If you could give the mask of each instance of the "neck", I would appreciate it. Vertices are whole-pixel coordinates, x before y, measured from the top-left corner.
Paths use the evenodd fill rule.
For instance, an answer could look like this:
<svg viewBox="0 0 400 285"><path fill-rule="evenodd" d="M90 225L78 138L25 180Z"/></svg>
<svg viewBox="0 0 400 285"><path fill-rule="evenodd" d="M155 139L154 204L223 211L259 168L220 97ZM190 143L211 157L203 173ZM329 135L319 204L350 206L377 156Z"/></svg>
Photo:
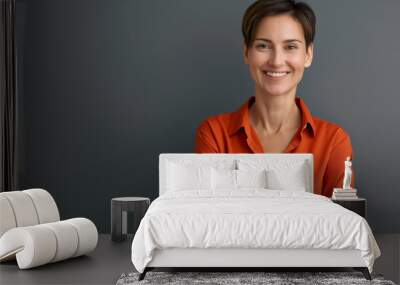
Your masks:
<svg viewBox="0 0 400 285"><path fill-rule="evenodd" d="M301 123L301 113L295 102L295 93L284 95L274 96L263 94L256 92L255 96L257 101L251 106L250 113L250 117L253 127L263 130L266 134L274 134L290 130L297 129Z"/></svg>

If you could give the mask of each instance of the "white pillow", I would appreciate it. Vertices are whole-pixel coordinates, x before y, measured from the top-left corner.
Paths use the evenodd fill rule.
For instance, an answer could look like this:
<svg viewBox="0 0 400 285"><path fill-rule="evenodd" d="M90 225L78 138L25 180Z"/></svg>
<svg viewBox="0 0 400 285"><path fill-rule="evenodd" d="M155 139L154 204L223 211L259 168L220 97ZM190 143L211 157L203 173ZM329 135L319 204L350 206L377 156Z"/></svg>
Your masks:
<svg viewBox="0 0 400 285"><path fill-rule="evenodd" d="M240 188L267 188L267 182L266 171L264 170L236 170L237 178L237 187Z"/></svg>
<svg viewBox="0 0 400 285"><path fill-rule="evenodd" d="M203 157L201 158L192 158L194 159L186 158L177 158L169 159L168 158L167 163L173 163L185 166L207 167L210 167L218 169L236 169L236 160L234 159L227 159L219 158L221 159L212 158L214 159L209 158L208 159L206 155L198 155L198 157Z"/></svg>
<svg viewBox="0 0 400 285"><path fill-rule="evenodd" d="M307 181L311 171L309 166L308 161L295 159L269 158L267 159L239 159L237 163L239 170L258 170L265 169L266 171L267 188L277 190L292 190L307 191L308 185L311 185L312 181Z"/></svg>
<svg viewBox="0 0 400 285"><path fill-rule="evenodd" d="M290 156L286 158L278 157L261 158L249 159L237 159L237 165L239 170L259 170L266 169L267 171L271 169L283 169L294 168L305 163L305 159L297 159Z"/></svg>
<svg viewBox="0 0 400 285"><path fill-rule="evenodd" d="M226 189L235 190L242 188L266 188L267 184L266 177L266 170L224 170L212 168L212 189L217 190Z"/></svg>
<svg viewBox="0 0 400 285"><path fill-rule="evenodd" d="M225 189L236 190L237 186L236 185L236 170L224 169L226 170L212 168L212 188L215 190L221 189Z"/></svg>
<svg viewBox="0 0 400 285"><path fill-rule="evenodd" d="M306 176L305 169L304 165L299 165L295 168L281 169L280 170L276 169L266 170L267 182L267 189L280 190L303 191L305 192L307 183L306 182Z"/></svg>
<svg viewBox="0 0 400 285"><path fill-rule="evenodd" d="M196 190L205 189L211 189L211 168L204 166L203 167L187 165L182 165L170 162L168 165L168 176L167 180L168 190L175 191L180 191L198 189Z"/></svg>

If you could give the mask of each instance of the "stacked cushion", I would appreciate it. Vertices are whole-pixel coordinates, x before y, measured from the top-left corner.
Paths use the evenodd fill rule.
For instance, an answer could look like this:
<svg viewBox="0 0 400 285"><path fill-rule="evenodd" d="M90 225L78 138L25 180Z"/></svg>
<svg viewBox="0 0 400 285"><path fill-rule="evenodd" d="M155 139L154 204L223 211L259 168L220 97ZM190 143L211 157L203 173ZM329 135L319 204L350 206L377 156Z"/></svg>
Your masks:
<svg viewBox="0 0 400 285"><path fill-rule="evenodd" d="M15 255L20 269L26 269L39 266L45 264L83 255L91 251L96 247L98 237L96 227L90 220L83 218L76 218L57 222L25 227L20 227L14 228L6 232L0 239L0 259L8 260Z"/></svg>
<svg viewBox="0 0 400 285"><path fill-rule="evenodd" d="M46 191L42 189L31 189L29 190L4 192L0 193L0 209L1 213L0 220L0 237L8 230L15 227L22 227L35 225L45 223L59 221L60 219L59 213L55 202L51 195Z"/></svg>
<svg viewBox="0 0 400 285"><path fill-rule="evenodd" d="M2 195L2 193L0 193L0 237L7 231L10 229L14 228L17 226L16 221L11 204L7 198Z"/></svg>

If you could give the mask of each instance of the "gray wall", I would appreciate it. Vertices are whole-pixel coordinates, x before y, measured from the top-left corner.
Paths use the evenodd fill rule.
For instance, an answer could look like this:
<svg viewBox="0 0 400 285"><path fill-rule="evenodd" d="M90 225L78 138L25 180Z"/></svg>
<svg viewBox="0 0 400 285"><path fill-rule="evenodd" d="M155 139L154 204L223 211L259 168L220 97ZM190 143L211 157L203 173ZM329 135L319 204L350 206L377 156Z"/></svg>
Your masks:
<svg viewBox="0 0 400 285"><path fill-rule="evenodd" d="M210 115L234 110L252 94L252 83L247 68L242 61L240 23L244 10L252 1L118 0L17 0L19 80L19 188L42 187L51 191L58 203L63 218L82 216L92 219L101 231L109 231L110 198L117 196L146 196L155 199L158 189L158 154L168 152L193 152L195 129L202 119ZM356 185L362 196L368 198L368 219L375 232L400 232L399 207L400 193L397 188L400 136L398 127L400 96L398 89L400 58L400 38L398 33L400 1L348 0L322 1L308 1L315 10L318 18L315 58L313 65L306 74L298 93L307 103L315 115L339 124L351 135L355 156Z"/></svg>

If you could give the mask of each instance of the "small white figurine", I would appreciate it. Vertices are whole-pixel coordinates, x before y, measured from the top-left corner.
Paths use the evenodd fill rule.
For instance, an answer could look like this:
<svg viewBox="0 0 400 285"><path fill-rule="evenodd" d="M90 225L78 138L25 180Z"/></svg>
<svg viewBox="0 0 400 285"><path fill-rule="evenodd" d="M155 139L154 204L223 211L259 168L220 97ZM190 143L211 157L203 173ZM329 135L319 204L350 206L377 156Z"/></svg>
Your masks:
<svg viewBox="0 0 400 285"><path fill-rule="evenodd" d="M344 161L345 167L344 177L343 184L343 189L352 189L350 185L351 183L352 172L351 165L352 167L352 163L349 156L348 158L347 156L345 163Z"/></svg>

